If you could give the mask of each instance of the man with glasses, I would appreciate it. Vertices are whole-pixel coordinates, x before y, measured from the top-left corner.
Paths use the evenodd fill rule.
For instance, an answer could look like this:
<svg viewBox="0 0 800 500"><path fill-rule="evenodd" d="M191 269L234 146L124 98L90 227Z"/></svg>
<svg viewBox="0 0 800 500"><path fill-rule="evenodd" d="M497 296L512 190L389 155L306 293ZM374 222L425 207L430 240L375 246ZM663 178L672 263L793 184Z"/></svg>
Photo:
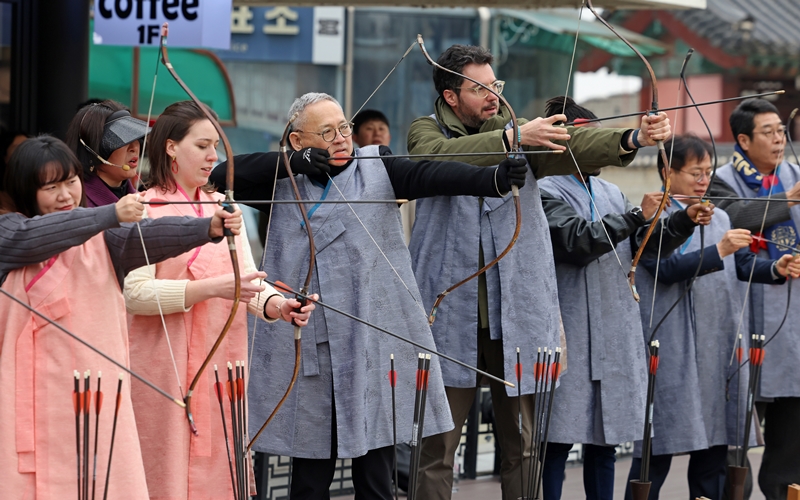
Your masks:
<svg viewBox="0 0 800 500"><path fill-rule="evenodd" d="M496 426L502 452L501 465L503 500L515 500L521 496L521 456L529 457L533 383L532 366L537 347L557 348L561 343L561 324L552 249L536 179L547 175L575 173L578 168L590 172L607 165L626 166L633 160L636 148L654 145L671 134L665 113L643 118L641 130L561 127L554 124L567 121L563 114L527 121L520 118L519 141L526 150L546 148L565 152L567 140L572 152L527 156L531 169L525 189L519 192L523 208L521 232L515 247L499 264L448 295L442 303L432 330L438 348L465 362L476 364L507 380L515 379L516 348L520 347L523 363L522 398L517 398L517 390L490 383ZM515 230L515 210L512 201L451 197L437 197L419 201L410 245L415 274L426 305L429 309L440 292L488 263L507 246ZM503 157L484 153L509 151L513 140L509 110L502 106L497 96L471 81L435 68L432 76L438 95L432 115L414 120L408 135L408 149L411 154L448 153L475 153L461 159L480 166L493 166ZM454 366L442 365L444 381L456 429L423 441L419 496L428 500L450 499L451 494L454 456L460 441L461 430L480 383L473 374ZM439 57L438 64L501 92L505 83L497 79L491 66L494 57L482 47L453 45ZM522 452L518 429L519 402L525 427ZM523 467L527 472L529 459L525 458Z"/></svg>
<svg viewBox="0 0 800 500"><path fill-rule="evenodd" d="M303 330L302 368L292 394L252 448L260 452L293 457L290 500L328 500L337 458L352 459L352 479L357 498L390 500L393 432L392 394L386 375L393 354L397 371L397 442L410 442L415 391L414 376L419 349L324 308ZM527 167L523 160L505 159L497 168L487 169L452 161L416 161L388 156L392 152L384 146L370 146L353 151L352 130L338 102L326 93L308 93L295 100L291 108L290 161L303 200L352 201L409 199L440 195L502 196L514 186L524 186ZM396 202L365 204L305 204L316 247L316 262L310 291L321 294L324 301L431 349L434 345L413 273ZM295 356L291 326L261 322L255 332L250 378L249 431L253 437L277 404L291 377ZM286 276L292 287L299 288L309 267L308 236L297 205L282 204L273 206L263 268L271 275ZM236 196L243 199L295 199L295 195L284 168L275 169L280 162L278 152L236 156ZM438 358L431 361L424 431L426 435L451 430L452 420L445 398ZM223 187L227 164L222 164L212 173L211 182Z"/></svg>
<svg viewBox="0 0 800 500"><path fill-rule="evenodd" d="M589 500L613 500L616 445L642 439L647 383L646 354L639 306L633 298L627 276L627 268L662 199L662 192L645 193L640 207L634 207L616 185L604 180L598 171L548 177L539 181L544 211L547 216L555 261L559 296L569 355L569 368L559 380L560 384L554 404L541 486L544 500L561 500L567 460L575 443L581 444L585 498ZM669 254L684 243L699 222L711 222L712 209L696 201L658 221L642 257L646 259ZM546 116L562 113L577 126L600 126L599 122L587 122L596 117L593 112L575 103L571 98L560 96L546 101Z"/></svg>
<svg viewBox="0 0 800 500"><path fill-rule="evenodd" d="M797 202L783 200L800 198L800 167L783 159L786 137L784 125L775 106L763 99L749 99L742 102L731 114L729 121L736 144L732 161L718 169L717 176L712 182L710 195L723 197L770 198L777 201L768 202L729 201L719 200L717 205L728 213L733 227L747 229L754 233L763 233L764 238L794 247L799 243L797 230L800 225L800 207ZM778 330L787 306L787 288L770 285L753 285L751 292L750 309L754 332L766 336L767 344L760 382L758 412L765 422L765 448L759 476L759 485L767 500L786 499L788 485L800 482L800 434L795 431L800 418L800 378L797 370L800 363L800 294L792 294L786 323ZM775 258L792 251L762 240L756 247L760 255Z"/></svg>
<svg viewBox="0 0 800 500"><path fill-rule="evenodd" d="M684 242L671 255L662 251L660 260L643 258L637 280L641 294L640 309L645 344L652 338L660 342L658 374L654 391L653 437L650 464L651 498L656 499L670 469L673 454L690 453L687 477L690 498L722 498L728 448L742 443L748 373L747 366L736 376L737 365L730 363L741 332L746 353L750 333L748 315L740 315L745 295L745 284L752 275L753 282L774 285L785 283L787 274L797 275L800 264L787 255L777 260L759 258L747 249L754 240L747 229L731 229L730 219L723 210L716 209L710 224L706 226L702 245L698 227L690 226L683 236ZM693 134L670 139L670 205L666 211L671 216L702 197L709 186L712 169L712 151L709 145ZM639 479L642 458L636 457L631 464L629 480ZM690 293L686 293L689 281L697 272L702 258L702 267ZM666 167L658 158L659 174L664 178ZM629 487L625 498L632 498Z"/></svg>

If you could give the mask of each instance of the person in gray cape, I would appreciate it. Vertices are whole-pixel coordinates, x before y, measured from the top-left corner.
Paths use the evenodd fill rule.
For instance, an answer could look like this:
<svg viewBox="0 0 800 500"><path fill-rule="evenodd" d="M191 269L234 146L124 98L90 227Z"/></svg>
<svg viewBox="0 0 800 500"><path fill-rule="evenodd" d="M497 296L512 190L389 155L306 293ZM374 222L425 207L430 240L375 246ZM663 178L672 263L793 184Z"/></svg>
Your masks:
<svg viewBox="0 0 800 500"><path fill-rule="evenodd" d="M551 428L545 458L542 489L544 500L557 500L561 498L566 462L574 443L582 443L584 489L587 500L613 500L615 449L617 444L642 439L647 378L645 345L642 341L642 328L638 305L633 298L624 265L630 262L662 198L661 192L646 193L640 206L634 207L617 186L598 177L600 169L592 173L548 177L539 182L553 248L559 300L570 360L569 368L563 375L554 402ZM684 210L676 211L662 221L656 221L655 236L648 241L643 257L656 258L660 242L665 255L685 242L685 234L693 231L698 217L705 223L711 222L711 209L697 202ZM571 123L596 118L593 112L576 104L572 99L561 96L547 101L546 116L563 113ZM582 126L599 126L599 122L590 122Z"/></svg>
<svg viewBox="0 0 800 500"><path fill-rule="evenodd" d="M699 228L692 231L678 250L660 260L643 260L641 315L646 340L653 336L660 342L658 371L654 389L652 456L650 460L651 500L656 499L669 471L673 454L688 452L691 456L687 473L690 497L722 498L728 447L742 444L743 432L745 393L749 374L745 367L736 375L737 364L733 355L740 332L745 353L751 328L746 309L742 312L748 279L752 276L752 283L785 284L787 275L798 276L800 262L787 254L776 260L758 257L748 249L753 240L749 230L731 228L730 217L718 208L705 232L705 247L701 247ZM672 201L669 211L681 210L686 199L698 199L706 192L712 172L710 146L695 136L687 135L674 137L670 177ZM639 479L641 459L634 458L628 479ZM702 260L698 277L689 292L685 294L688 282L698 270ZM659 158L659 169L663 178L665 169ZM653 286L654 275L658 281L656 293ZM677 300L677 306L671 313L667 312ZM628 487L625 499L633 498ZM652 301L654 292L659 300Z"/></svg>
<svg viewBox="0 0 800 500"><path fill-rule="evenodd" d="M639 147L652 146L671 135L666 113L643 117L641 129L583 128L556 126L554 122L566 120L562 115L518 121L518 141L525 150L559 150L566 154L529 154L531 169L526 185L518 194L523 216L517 220L513 198L489 199L462 197L434 197L418 201L410 245L415 274L426 305L430 307L442 291L491 262L509 245L519 220L520 232L513 249L485 273L452 291L440 305L432 329L439 350L466 363L483 365L491 374L508 379L515 378L516 347L520 348L522 369L520 398L516 389L489 382L501 454L501 484L504 500L515 500L523 495L522 471L530 468L531 425L523 425L523 441L519 441L518 416L521 411L523 422L532 422L534 382L533 366L537 347L557 348L561 344L563 333L551 244L536 179L575 172L573 153L582 170L590 171L609 165L624 167L632 162ZM439 57L438 64L456 74L434 68L433 82L439 95L430 115L414 120L408 132L408 151L415 154L450 153L469 154L467 162L492 168L499 158L486 152L508 151L514 142L510 111L489 88L500 95L506 82L497 79L492 67L493 55L483 47L453 45ZM419 494L427 500L450 500L452 493L453 467L464 423L481 381L475 374L451 364L442 365L448 399L456 427L454 431L423 440ZM571 363L566 352L567 372Z"/></svg>
<svg viewBox="0 0 800 500"><path fill-rule="evenodd" d="M257 451L294 457L290 499L327 499L337 458L353 458L353 482L357 498L391 500L391 487L393 424L391 389L386 377L390 364L390 353L395 355L397 373L397 442L411 441L417 348L323 308L303 331L302 372L290 397L253 448ZM501 197L514 185L523 186L528 168L524 160L506 159L496 168L483 168L450 161L414 161L389 156L392 152L384 146L370 146L353 151L352 129L337 101L327 94L310 93L296 99L287 115L296 116L289 137L293 151L291 161L303 199L366 200L411 199L434 195ZM318 204L307 208L317 250L312 288L327 302L434 350L434 343L411 267L410 256L403 237L398 207L395 203L374 204ZM275 407L291 377L294 355L292 329L263 323L257 326L251 366L249 424L252 436ZM297 205L276 205L272 207L271 230L267 240L264 270L273 275L279 270L292 283L302 283L308 266L308 239ZM275 179L278 153L256 153L236 158L236 186L246 179L248 194L259 194L264 198L284 199L295 199L289 178ZM454 427L444 391L439 360L434 357L431 363L424 435L442 433ZM228 165L219 165L210 179L219 186Z"/></svg>
<svg viewBox="0 0 800 500"><path fill-rule="evenodd" d="M800 418L800 377L796 376L800 359L800 331L796 326L800 321L800 293L788 296L786 288L765 284L752 286L750 308L756 333L767 335L759 392L758 414L763 418L766 431L764 453L758 479L760 489L768 500L786 499L788 485L800 482L800 433L795 431ZM749 99L742 102L730 115L729 122L737 146L732 161L720 167L711 184L710 196L785 199L800 199L800 165L785 160L786 130L776 107L768 101L761 99ZM766 238L794 246L799 243L797 229L800 225L800 203L793 201L760 202L721 200L717 204L727 212L734 227L747 229L755 233L763 232ZM775 257L779 250L774 244L759 245L759 255ZM788 316L782 330L777 328L786 312ZM778 180L769 188L764 187L766 179Z"/></svg>

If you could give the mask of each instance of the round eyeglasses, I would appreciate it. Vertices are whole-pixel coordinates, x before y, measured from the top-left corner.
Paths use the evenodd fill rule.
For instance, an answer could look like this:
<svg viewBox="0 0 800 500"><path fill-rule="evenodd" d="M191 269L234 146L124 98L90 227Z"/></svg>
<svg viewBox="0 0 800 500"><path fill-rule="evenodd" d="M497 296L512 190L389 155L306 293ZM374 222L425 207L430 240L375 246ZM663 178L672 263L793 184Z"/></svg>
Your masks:
<svg viewBox="0 0 800 500"><path fill-rule="evenodd" d="M321 136L324 141L331 143L336 139L337 131L344 139L352 135L353 131L352 123L348 122L341 125L337 128L330 128L326 129L321 132L315 132L299 130L295 130L295 132L308 133L317 135Z"/></svg>

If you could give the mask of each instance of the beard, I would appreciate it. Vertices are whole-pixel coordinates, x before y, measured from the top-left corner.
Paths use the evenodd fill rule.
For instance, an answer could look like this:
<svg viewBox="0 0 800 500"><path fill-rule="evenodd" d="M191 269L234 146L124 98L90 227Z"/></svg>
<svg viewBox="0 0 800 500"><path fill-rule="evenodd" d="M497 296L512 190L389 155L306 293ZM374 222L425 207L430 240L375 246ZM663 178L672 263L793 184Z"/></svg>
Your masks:
<svg viewBox="0 0 800 500"><path fill-rule="evenodd" d="M479 129L488 119L495 117L499 108L499 102L495 101L491 103L486 104L476 111L468 108L465 106L459 106L459 112L457 115L461 122L466 126L472 128ZM494 114L487 118L483 118L483 113L489 108L495 108ZM459 98L459 104L463 103Z"/></svg>

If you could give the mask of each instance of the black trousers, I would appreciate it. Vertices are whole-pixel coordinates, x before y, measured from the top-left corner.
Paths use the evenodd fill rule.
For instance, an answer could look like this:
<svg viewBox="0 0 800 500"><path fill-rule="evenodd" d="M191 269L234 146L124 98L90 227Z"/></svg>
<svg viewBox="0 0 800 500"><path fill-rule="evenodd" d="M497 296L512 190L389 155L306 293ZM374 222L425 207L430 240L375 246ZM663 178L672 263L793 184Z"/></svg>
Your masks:
<svg viewBox="0 0 800 500"><path fill-rule="evenodd" d="M690 460L687 475L690 496L691 500L703 496L713 500L721 500L726 474L727 446L721 445L702 450L690 452ZM655 455L651 457L649 480L652 482L648 500L658 500L659 492L665 481L671 465L672 455ZM634 457L629 475L629 481L640 478L641 459ZM632 500L630 484L627 485L625 496L625 500Z"/></svg>
<svg viewBox="0 0 800 500"><path fill-rule="evenodd" d="M290 500L330 500L330 486L334 476L337 458L338 439L335 412L334 408L332 420L331 458L325 459L319 459L293 458L290 492ZM352 459L352 480L355 492L355 500L392 500L393 496L392 487L393 460L394 456L393 445L381 448L369 450L366 455Z"/></svg>
<svg viewBox="0 0 800 500"><path fill-rule="evenodd" d="M392 446L371 450L365 455L352 460L352 479L355 491L355 500L391 500L393 496L391 485L393 454ZM293 458L290 500L330 500L329 489L334 476L336 462L337 458L321 459L311 459Z"/></svg>
<svg viewBox="0 0 800 500"><path fill-rule="evenodd" d="M788 485L795 483L800 483L800 433L796 430L800 421L800 398L777 398L772 402L766 403L764 412L765 444L761 467L758 476L759 486L767 500L784 500L787 496ZM759 403L759 411L763 408Z"/></svg>

